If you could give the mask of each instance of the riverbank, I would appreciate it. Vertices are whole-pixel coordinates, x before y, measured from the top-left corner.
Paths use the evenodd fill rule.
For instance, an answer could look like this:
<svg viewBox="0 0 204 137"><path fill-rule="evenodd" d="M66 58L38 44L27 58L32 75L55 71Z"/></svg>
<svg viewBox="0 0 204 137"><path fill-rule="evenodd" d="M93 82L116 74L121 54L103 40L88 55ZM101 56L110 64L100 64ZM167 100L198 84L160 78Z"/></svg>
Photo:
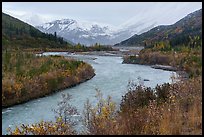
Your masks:
<svg viewBox="0 0 204 137"><path fill-rule="evenodd" d="M75 52L75 54L84 55L89 55L104 56L109 56L122 57L123 53L119 51L93 51L89 52Z"/></svg>
<svg viewBox="0 0 204 137"><path fill-rule="evenodd" d="M18 100L18 102L14 100L13 100L9 102L8 101L6 106L2 106L2 110L3 109L10 107L13 107L11 106L22 104L32 100L37 99L44 97L49 96L57 92L59 92L63 90L77 86L80 84L85 82L91 79L95 76L95 72L92 76L91 74L90 77L85 78L87 79L82 79L82 80L76 83L73 83L73 84L66 87L63 87L57 90L50 91L49 93L40 95L37 95L31 98L22 98L22 101L19 102Z"/></svg>
<svg viewBox="0 0 204 137"><path fill-rule="evenodd" d="M177 71L178 69L174 67L165 65L159 65L158 64L150 66L155 69L160 69L170 71Z"/></svg>
<svg viewBox="0 0 204 137"><path fill-rule="evenodd" d="M123 63L133 64L150 65L154 68L159 69L161 69L171 71L179 71L177 72L183 71L187 73L188 74L180 73L186 75L183 77L189 76L189 78L196 77L202 74L202 54L201 50L197 49L192 49L188 51L183 50L175 51L156 51L152 49L144 49L140 51L139 55L134 56L124 56L123 59Z"/></svg>
<svg viewBox="0 0 204 137"><path fill-rule="evenodd" d="M89 50L91 49L87 50L77 50L55 49L48 49L44 51L41 49L25 49L26 52L29 52L37 54L41 54L50 52L53 53L51 52L64 53L62 52L67 53L67 55L77 54L82 55L88 55L105 56L110 56L121 57L129 55L129 56L134 55L138 55L141 49L142 51L143 47L114 47L114 46L109 49L101 50L103 49L99 50L93 50L95 49Z"/></svg>
<svg viewBox="0 0 204 137"><path fill-rule="evenodd" d="M157 64L155 65L150 66L155 69L160 69L168 71L173 71L177 73L177 75L181 78L179 79L186 80L189 78L189 74L187 72L180 70L177 68L172 66L160 65Z"/></svg>
<svg viewBox="0 0 204 137"><path fill-rule="evenodd" d="M48 57L43 57L35 56L32 54L16 52L12 53L2 53L3 61L2 68L3 72L2 83L2 108L4 108L18 104L24 103L33 99L46 96L52 93L59 91L63 89L72 87L77 85L90 79L95 76L95 72L91 65L81 61L78 61L60 56Z"/></svg>
<svg viewBox="0 0 204 137"><path fill-rule="evenodd" d="M90 46L85 46L78 43L77 45L73 46L68 45L63 48L27 48L23 49L23 51L28 52L39 54L43 53L44 52L67 52L71 53L82 52L87 52L102 51L118 51L118 49L116 48L111 47L113 46L108 46L97 44Z"/></svg>
<svg viewBox="0 0 204 137"><path fill-rule="evenodd" d="M75 52L76 54L85 55L89 55L104 56L112 56L119 57L128 56L140 54L139 53L141 49L142 51L143 47L113 47L115 46L111 47L115 50L103 51L95 51L79 52Z"/></svg>
<svg viewBox="0 0 204 137"><path fill-rule="evenodd" d="M139 64L141 65L146 65L151 66L151 68L164 70L167 71L171 71L176 72L176 73L179 77L180 79L185 80L189 79L189 75L186 71L180 70L177 68L172 66L166 65L162 65L154 64L156 65L145 64ZM124 64L138 64L140 63L134 63L136 62L130 63L132 62L128 62ZM124 63L124 61L122 62Z"/></svg>

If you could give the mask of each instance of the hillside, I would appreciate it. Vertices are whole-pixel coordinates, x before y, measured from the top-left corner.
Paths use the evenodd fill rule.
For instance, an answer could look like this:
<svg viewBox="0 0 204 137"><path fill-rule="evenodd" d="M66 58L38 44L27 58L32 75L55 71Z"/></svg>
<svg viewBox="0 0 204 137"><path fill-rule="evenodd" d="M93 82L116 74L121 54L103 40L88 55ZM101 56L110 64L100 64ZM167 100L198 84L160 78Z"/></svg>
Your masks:
<svg viewBox="0 0 204 137"><path fill-rule="evenodd" d="M43 33L38 30L30 25L19 20L15 18L4 13L2 13L2 49L8 48L8 47L12 48L16 47L14 48L64 48L70 44L63 40L63 38L57 36L57 33L56 35L48 34Z"/></svg>
<svg viewBox="0 0 204 137"><path fill-rule="evenodd" d="M190 40L189 36L202 36L202 9L201 9L189 14L185 17L180 20L174 24L173 25L169 25L163 26L165 25L158 26L140 35L135 34L135 35L130 38L115 45L116 46L146 46L154 44L155 42L166 41L168 40L172 46L175 46L181 44L185 44L189 42Z"/></svg>

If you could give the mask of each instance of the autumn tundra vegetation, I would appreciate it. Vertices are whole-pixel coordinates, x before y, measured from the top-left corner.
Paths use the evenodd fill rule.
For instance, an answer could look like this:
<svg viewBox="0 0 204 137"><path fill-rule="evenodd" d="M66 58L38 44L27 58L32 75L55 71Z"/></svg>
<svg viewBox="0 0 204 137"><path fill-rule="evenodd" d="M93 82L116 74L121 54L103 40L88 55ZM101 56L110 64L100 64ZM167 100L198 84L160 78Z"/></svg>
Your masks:
<svg viewBox="0 0 204 137"><path fill-rule="evenodd" d="M29 100L47 95L55 91L59 91L59 90L73 86L92 78L95 75L94 70L90 65L81 61L78 61L60 56L53 56L45 57L37 56L34 54L19 51L8 51L6 50L2 52L2 107L7 107L16 104L24 102Z"/></svg>

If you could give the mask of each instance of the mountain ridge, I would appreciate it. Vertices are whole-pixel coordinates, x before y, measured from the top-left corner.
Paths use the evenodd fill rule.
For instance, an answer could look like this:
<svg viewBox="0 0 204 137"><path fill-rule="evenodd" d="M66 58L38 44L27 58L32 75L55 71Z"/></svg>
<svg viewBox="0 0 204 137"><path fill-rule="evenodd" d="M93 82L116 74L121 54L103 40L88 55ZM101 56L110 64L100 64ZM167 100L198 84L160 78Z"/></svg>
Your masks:
<svg viewBox="0 0 204 137"><path fill-rule="evenodd" d="M160 25L153 28L146 32L139 35L136 34L132 36L132 37L114 45L115 46L142 46L149 45L155 42L164 40L169 40L175 43L175 41L179 41L179 39L188 39L189 36L199 35L200 37L202 34L202 9L200 9L189 14L175 23L171 25Z"/></svg>
<svg viewBox="0 0 204 137"><path fill-rule="evenodd" d="M95 22L82 21L78 21L71 19L59 19L61 20L56 20L52 21L36 26L35 27L41 31L47 33L55 34L53 33L55 32L60 36L66 39L67 40L71 41L76 44L79 43L83 44L88 46L97 43L99 43L103 45L113 45L132 36L136 33L140 33L149 29L155 26L155 22L151 23L144 23L142 27L138 24L137 23L133 25L128 26L128 25L123 28L117 27L112 26L108 24L104 24Z"/></svg>

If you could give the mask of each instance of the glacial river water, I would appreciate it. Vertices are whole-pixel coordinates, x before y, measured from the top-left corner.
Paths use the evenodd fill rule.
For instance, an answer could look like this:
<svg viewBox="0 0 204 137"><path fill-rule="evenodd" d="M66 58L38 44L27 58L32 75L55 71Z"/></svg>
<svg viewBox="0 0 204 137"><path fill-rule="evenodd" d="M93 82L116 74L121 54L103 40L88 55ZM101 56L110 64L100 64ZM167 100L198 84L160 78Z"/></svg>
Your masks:
<svg viewBox="0 0 204 137"><path fill-rule="evenodd" d="M2 110L2 134L7 134L6 129L9 127L13 128L17 125L24 123L25 124L34 123L38 122L42 120L55 120L55 113L51 110L56 108L58 103L61 99L61 93L69 93L72 97L71 104L77 108L79 112L82 112L85 103L88 98L92 104L96 104L96 88L100 90L105 98L110 95L115 103L119 105L122 97L127 91L127 86L129 81L132 80L138 83L143 84L150 87L154 87L158 84L161 84L167 82L171 82L171 77L174 72L161 70L157 69L154 69L149 66L144 65L126 64L122 64L122 57L104 56L82 55L71 55L73 58L85 61L92 65L95 70L96 75L92 79L78 85L74 87L67 89L61 91L42 98L36 99L23 104L13 106ZM63 53L54 53L57 54L61 54L66 56L69 54ZM147 79L150 81L143 81L143 79ZM142 80L137 80L139 76Z"/></svg>

